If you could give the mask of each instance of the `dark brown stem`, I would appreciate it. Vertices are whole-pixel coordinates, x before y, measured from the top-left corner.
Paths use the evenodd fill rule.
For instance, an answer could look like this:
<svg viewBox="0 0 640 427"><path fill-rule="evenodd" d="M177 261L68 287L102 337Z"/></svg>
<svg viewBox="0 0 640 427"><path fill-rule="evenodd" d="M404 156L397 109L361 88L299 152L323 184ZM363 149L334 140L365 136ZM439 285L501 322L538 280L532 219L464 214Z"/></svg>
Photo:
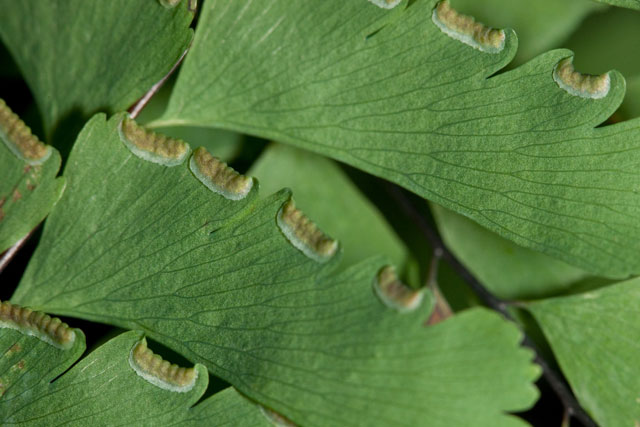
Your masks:
<svg viewBox="0 0 640 427"><path fill-rule="evenodd" d="M404 189L386 181L382 184L391 197L397 202L399 207L411 220L415 224L434 250L434 254L438 253L442 259L448 262L451 266L463 279L467 284L482 300L488 307L500 313L507 319L515 323L521 329L508 310L510 303L495 296L447 249L440 237L409 198ZM544 378L563 404L566 414L575 418L585 426L590 427L597 427L597 425L581 406L562 377L558 375L540 355L536 345L523 331L523 345L533 350L535 354L534 361L541 367Z"/></svg>
<svg viewBox="0 0 640 427"><path fill-rule="evenodd" d="M148 103L152 98L161 88L167 80L175 71L182 62L190 49L191 45L191 41L189 45L181 55L177 62L173 66L167 74L150 88L135 104L130 107L129 112L131 118L135 119Z"/></svg>

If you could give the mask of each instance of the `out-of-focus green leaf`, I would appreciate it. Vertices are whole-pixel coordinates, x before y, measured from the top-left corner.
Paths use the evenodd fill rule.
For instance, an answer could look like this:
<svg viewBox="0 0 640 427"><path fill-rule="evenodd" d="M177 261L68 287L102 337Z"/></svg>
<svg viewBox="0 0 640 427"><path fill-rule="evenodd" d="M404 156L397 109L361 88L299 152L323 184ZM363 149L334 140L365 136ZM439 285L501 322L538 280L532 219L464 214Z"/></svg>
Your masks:
<svg viewBox="0 0 640 427"><path fill-rule="evenodd" d="M99 114L81 132L64 171L70 187L49 217L39 246L13 300L57 313L138 329L223 378L249 397L303 425L401 424L422 425L518 425L522 422L504 412L521 410L533 404L538 394L531 382L539 373L528 350L519 347L521 333L504 319L483 309L470 310L433 327L423 326L432 308L428 294L421 306L416 294L401 305L408 313L387 306L379 287L381 259L371 259L333 275L340 255L330 257L292 230L311 231L302 217L287 229L280 214L291 193L285 190L260 200L254 187L243 199L236 193L215 194L195 178L186 163L168 167L138 158L120 140L118 126L124 116L118 115L107 121Z"/></svg>
<svg viewBox="0 0 640 427"><path fill-rule="evenodd" d="M594 0L596 1L614 6L640 10L640 0Z"/></svg>
<svg viewBox="0 0 640 427"><path fill-rule="evenodd" d="M567 290L574 283L586 277L586 272L545 255L517 245L480 226L471 220L433 203L432 208L439 230L446 245L467 268L495 295L505 299L527 299L553 295Z"/></svg>
<svg viewBox="0 0 640 427"><path fill-rule="evenodd" d="M96 111L114 111L126 109L169 71L187 47L192 37L189 27L193 14L187 10L186 1L171 9L161 6L157 0L111 0L107 1L59 0L29 2L0 0L0 36L12 54L30 87L41 111L48 140L57 126L71 126L83 121Z"/></svg>
<svg viewBox="0 0 640 427"><path fill-rule="evenodd" d="M538 321L551 345L561 367L581 403L601 426L632 426L640 423L640 366L638 362L640 350L640 311L640 279L634 279L629 281L574 296L550 299L532 303L527 306Z"/></svg>
<svg viewBox="0 0 640 427"><path fill-rule="evenodd" d="M627 93L623 104L621 108L620 112L624 119L628 119L636 117L640 117L640 74L627 80Z"/></svg>
<svg viewBox="0 0 640 427"><path fill-rule="evenodd" d="M584 72L595 74L606 72L612 69L619 70L626 78L640 74L640 55L632 54L637 48L637 43L640 38L640 12L615 8L610 8L604 11L592 14L578 28L562 45L575 52L575 66Z"/></svg>
<svg viewBox="0 0 640 427"><path fill-rule="evenodd" d="M632 119L640 116L640 55L628 53L636 51L638 42L640 38L640 12L615 8L610 8L606 12L596 13L586 19L579 28L563 45L575 51L575 65L586 72L595 73L604 72L609 69L615 69L621 72L625 76L627 83L627 91L622 104L616 115L611 118L615 121Z"/></svg>
<svg viewBox="0 0 640 427"><path fill-rule="evenodd" d="M518 36L518 51L511 65L518 65L558 45L558 43L570 35L588 14L605 6L586 0L492 0L451 0L452 6L464 13L474 16L478 21L500 28L513 28Z"/></svg>
<svg viewBox="0 0 640 427"><path fill-rule="evenodd" d="M296 205L322 226L323 230L332 236L339 238L344 251L342 266L350 266L374 255L385 254L396 265L401 266L405 263L407 255L404 246L376 208L368 201L335 163L319 155L292 147L279 144L272 144L251 169L249 173L259 178L262 194L271 194L284 187L289 187L295 194Z"/></svg>
<svg viewBox="0 0 640 427"><path fill-rule="evenodd" d="M435 0L417 0L388 11L365 1L294 2L283 0L250 3L214 1L204 4L193 46L179 76L167 112L154 125L193 125L226 127L314 150L397 183L422 196L466 216L522 246L537 250L599 275L621 278L640 271L640 202L637 192L640 133L637 120L598 128L619 106L624 94L624 79L617 71L592 80L571 72L570 51L558 50L543 54L514 70L490 77L511 61L518 45L514 32L488 32L492 40L474 39L455 29L456 20L442 5L434 14Z"/></svg>
<svg viewBox="0 0 640 427"><path fill-rule="evenodd" d="M12 319L6 310L8 305L4 302L0 319L0 420L3 426L14 425L71 425L76 426L99 425L126 425L151 426L176 424L181 426L234 425L266 426L270 424L257 406L241 396L232 387L212 396L192 407L206 390L209 375L203 365L195 365L193 380L176 384L172 381L176 378L151 369L144 371L136 361L134 350L142 340L142 334L135 331L124 333L104 344L66 371L81 355L85 347L84 334L78 329L70 330L71 340L60 346L55 335L41 330L46 326L34 321L36 312L20 320ZM55 329L58 336L67 328L63 325ZM24 325L28 319L32 320L29 326ZM178 375L187 376L178 370Z"/></svg>
<svg viewBox="0 0 640 427"><path fill-rule="evenodd" d="M37 139L24 124L6 105L0 98L0 254L26 235L42 221L59 198L64 188L64 178L56 178L61 161L59 153L55 148L42 144ZM22 154L20 146L15 143L16 137L23 143L22 149L30 150L33 158L25 158Z"/></svg>

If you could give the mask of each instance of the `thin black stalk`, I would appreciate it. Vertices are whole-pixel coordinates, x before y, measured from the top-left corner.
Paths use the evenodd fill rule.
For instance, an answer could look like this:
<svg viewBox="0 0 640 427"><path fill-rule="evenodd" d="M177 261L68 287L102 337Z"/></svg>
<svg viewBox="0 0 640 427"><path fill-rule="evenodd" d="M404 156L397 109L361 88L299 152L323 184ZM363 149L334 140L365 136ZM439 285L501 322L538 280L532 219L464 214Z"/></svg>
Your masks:
<svg viewBox="0 0 640 427"><path fill-rule="evenodd" d="M181 55L177 62L173 66L166 75L151 87L134 105L130 107L129 112L131 118L135 119L140 113L152 98L162 87L170 76L175 72L178 67L182 62L190 49L191 43L189 45Z"/></svg>
<svg viewBox="0 0 640 427"><path fill-rule="evenodd" d="M447 248L439 235L412 202L403 189L394 184L385 181L382 185L389 194L398 204L401 209L419 229L431 246L433 250L455 270L488 307L498 312L504 317L515 324L522 330L508 310L509 302L502 300L491 293ZM558 397L563 405L567 414L575 418L587 427L597 427L597 425L581 406L562 377L557 374L541 356L536 344L523 332L523 345L531 349L535 353L534 362L541 367L543 377Z"/></svg>

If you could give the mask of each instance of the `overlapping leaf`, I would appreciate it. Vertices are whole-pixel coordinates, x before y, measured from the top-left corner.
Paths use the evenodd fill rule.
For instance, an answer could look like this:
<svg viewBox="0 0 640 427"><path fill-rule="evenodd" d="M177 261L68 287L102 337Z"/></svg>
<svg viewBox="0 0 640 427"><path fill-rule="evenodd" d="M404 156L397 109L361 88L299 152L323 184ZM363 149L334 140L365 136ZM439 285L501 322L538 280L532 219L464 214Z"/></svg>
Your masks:
<svg viewBox="0 0 640 427"><path fill-rule="evenodd" d="M167 112L157 124L181 124L221 126L268 137L320 152L395 182L450 209L463 214L520 245L546 253L597 274L618 277L640 271L640 227L640 207L637 190L640 135L638 120L597 128L619 105L624 93L624 80L616 71L598 80L603 87L575 90L586 78L577 74L565 74L566 84L554 70L572 53L563 49L546 53L512 71L489 77L509 63L517 48L515 33L506 30L504 44L480 50L481 43L458 34L467 44L448 36L433 20L435 0L418 0L387 11L363 1L290 2L285 0L262 2L225 2L216 0L205 3L193 48L179 77Z"/></svg>
<svg viewBox="0 0 640 427"><path fill-rule="evenodd" d="M640 280L634 279L616 285L573 296L539 301L528 306L543 330L550 343L563 371L580 401L601 426L636 425L640 423L640 367L638 355L640 348L640 317L638 309L640 302Z"/></svg>
<svg viewBox="0 0 640 427"><path fill-rule="evenodd" d="M195 367L197 375L190 389L176 392L159 386L144 378L133 368L132 351L142 339L142 333L133 331L122 334L103 345L65 372L81 355L85 347L84 334L75 328L72 333L73 340L68 348L53 345L25 332L25 325L12 319L2 318L0 324L0 422L4 425L147 425L151 426L176 424L189 426L222 425L270 426L258 407L230 388L212 396L192 407L206 389L208 382L207 370L200 364ZM48 334L44 331L41 336L48 339Z"/></svg>
<svg viewBox="0 0 640 427"><path fill-rule="evenodd" d="M506 299L539 298L581 287L584 282L577 284L573 282L584 277L585 273L542 254L520 247L486 230L464 217L439 206L434 206L433 210L438 223L438 227L447 246L494 294ZM640 35L640 13L616 8L611 8L604 13L597 13L585 20L578 29L563 45L572 49L576 54L575 62L581 69L593 72L603 72L613 67L629 76L637 74L640 64L637 56L624 54L632 50L635 41ZM634 108L638 98L635 79L627 79L627 94L618 115L613 119L640 117L640 109ZM511 10L493 13L497 8L492 3L501 3L503 0L496 0L487 6L482 2L467 5L465 1L453 2L485 19L492 17L507 22L500 14L509 14ZM534 19L522 23L524 27L515 25L517 29L533 30L534 25L539 25L534 11L515 2L511 6L519 16L533 15ZM571 7L568 3L558 4L559 8ZM531 7L535 8L544 6L543 2ZM558 14L555 19L563 19L563 14ZM579 2L587 8L588 2ZM519 53L523 52L520 45Z"/></svg>
<svg viewBox="0 0 640 427"><path fill-rule="evenodd" d="M121 0L90 2L82 0L61 0L34 2L2 0L0 4L0 36L14 57L33 93L42 114L47 138L51 138L52 132L63 121L68 121L63 126L71 126L83 121L96 111L114 111L126 109L167 73L185 50L193 36L189 26L193 16L187 9L186 1L171 9L161 6L158 1L144 0Z"/></svg>
<svg viewBox="0 0 640 427"><path fill-rule="evenodd" d="M231 200L212 192L194 177L186 164L169 167L148 162L133 155L118 137L121 114L106 122L102 115L91 120L80 135L65 171L70 187L49 217L40 243L13 300L57 313L139 329L230 382L244 394L304 425L408 424L415 425L514 425L519 419L503 414L531 406L537 394L531 383L539 371L530 361L531 353L518 347L520 332L498 316L481 309L468 311L433 327L423 327L430 311L429 298L413 312L401 313L385 306L377 297L372 286L382 262L373 259L331 275L339 255L321 264L293 246L276 224L279 210L291 195L285 190L263 200L258 199L256 185L243 200Z"/></svg>

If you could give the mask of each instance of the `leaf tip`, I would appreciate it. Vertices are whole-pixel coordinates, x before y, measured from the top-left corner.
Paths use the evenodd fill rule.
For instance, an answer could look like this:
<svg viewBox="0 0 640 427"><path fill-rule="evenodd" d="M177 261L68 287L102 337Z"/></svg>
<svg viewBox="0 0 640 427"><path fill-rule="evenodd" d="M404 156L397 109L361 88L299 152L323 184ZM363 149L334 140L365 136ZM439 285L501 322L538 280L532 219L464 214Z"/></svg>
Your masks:
<svg viewBox="0 0 640 427"><path fill-rule="evenodd" d="M583 98L600 99L607 96L611 87L611 80L609 72L599 75L595 75L583 74L575 70L573 63L573 56L560 60L554 68L553 77L558 86L571 95Z"/></svg>
<svg viewBox="0 0 640 427"><path fill-rule="evenodd" d="M334 256L338 250L339 245L337 240L333 239L327 235L312 221L300 210L296 208L294 201L291 198L284 203L278 212L277 217L277 224L282 232L290 243L308 257L318 262L325 263Z"/></svg>
<svg viewBox="0 0 640 427"><path fill-rule="evenodd" d="M373 281L373 287L376 294L384 304L403 313L414 311L421 305L424 298L424 292L421 290L416 290L411 288L402 282L397 276L395 268L391 265L387 265L379 270Z"/></svg>
<svg viewBox="0 0 640 427"><path fill-rule="evenodd" d="M31 165L38 165L44 163L51 155L52 151L51 147L43 143L32 133L30 129L9 107L3 99L0 99L0 138L15 156Z"/></svg>
<svg viewBox="0 0 640 427"><path fill-rule="evenodd" d="M170 138L161 134L150 131L139 125L132 118L126 117L118 124L118 130L121 141L127 146L132 153L144 160L170 167L182 164L190 151L189 145L185 142L179 139Z"/></svg>
<svg viewBox="0 0 640 427"><path fill-rule="evenodd" d="M141 377L150 383L160 388L174 392L184 393L192 390L196 383L198 376L198 372L194 367L188 368L182 367L165 360L148 348L145 338L135 344L130 353L129 362L132 369Z"/></svg>
<svg viewBox="0 0 640 427"><path fill-rule="evenodd" d="M191 158L189 166L193 174L208 188L212 191L230 200L240 200L246 198L254 185L254 179L239 173L229 166L224 162L210 154L204 147L199 147L194 152Z"/></svg>

